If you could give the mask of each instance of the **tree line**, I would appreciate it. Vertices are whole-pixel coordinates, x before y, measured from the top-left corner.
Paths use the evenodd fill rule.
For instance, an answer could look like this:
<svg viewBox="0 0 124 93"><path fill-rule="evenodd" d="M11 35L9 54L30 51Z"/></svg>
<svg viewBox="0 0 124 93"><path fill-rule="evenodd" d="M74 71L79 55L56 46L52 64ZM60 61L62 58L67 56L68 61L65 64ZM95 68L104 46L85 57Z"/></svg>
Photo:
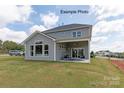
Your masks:
<svg viewBox="0 0 124 93"><path fill-rule="evenodd" d="M4 54L9 52L9 50L20 50L24 51L24 46L15 42L7 40L5 41L0 40L0 54Z"/></svg>

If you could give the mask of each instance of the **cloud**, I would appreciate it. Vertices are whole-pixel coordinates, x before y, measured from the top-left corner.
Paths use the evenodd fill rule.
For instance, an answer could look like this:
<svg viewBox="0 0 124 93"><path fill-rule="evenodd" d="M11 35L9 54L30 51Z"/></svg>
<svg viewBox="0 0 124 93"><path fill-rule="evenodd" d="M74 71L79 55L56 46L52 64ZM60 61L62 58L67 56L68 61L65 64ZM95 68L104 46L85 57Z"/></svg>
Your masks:
<svg viewBox="0 0 124 93"><path fill-rule="evenodd" d="M124 17L121 16L124 15L124 9L123 11L124 6L110 6L102 5L100 6L90 6L90 10L91 9L93 15L95 15L96 19L96 23L93 27L93 31L92 34L93 34L91 45L91 49L95 51L102 50L107 50L123 52L124 50L124 44L123 46L124 41L123 36L124 38Z"/></svg>
<svg viewBox="0 0 124 93"><path fill-rule="evenodd" d="M124 43L123 45L124 42L122 41L114 41L116 42L111 42L111 45L107 45L103 44L102 45L100 44L96 45L98 44L91 44L91 50L95 51L104 50L109 50L113 52L124 52Z"/></svg>
<svg viewBox="0 0 124 93"><path fill-rule="evenodd" d="M117 16L124 15L124 6L122 5L93 5L95 6L90 6L90 8L93 14L94 13L96 15L98 20L100 20L111 17L116 17Z"/></svg>
<svg viewBox="0 0 124 93"><path fill-rule="evenodd" d="M124 41L114 41L116 42L112 42L110 49L111 50L115 52L119 51L120 52L124 52L124 51L121 50L124 50Z"/></svg>
<svg viewBox="0 0 124 93"><path fill-rule="evenodd" d="M29 30L29 32L30 34L36 31L37 30L42 32L43 31L47 29L42 25L36 25L32 26Z"/></svg>
<svg viewBox="0 0 124 93"><path fill-rule="evenodd" d="M92 38L92 42L90 43L95 44L99 44L104 43L104 41L108 39L106 36L101 36L99 37L94 37Z"/></svg>
<svg viewBox="0 0 124 93"><path fill-rule="evenodd" d="M101 34L102 35L106 35L114 33L116 33L121 34L119 33L124 32L124 18L122 19L118 19L111 21L107 21L105 20L99 21L94 25L93 30L93 36L100 35Z"/></svg>
<svg viewBox="0 0 124 93"><path fill-rule="evenodd" d="M117 39L117 41L120 37L121 39L124 35L124 19L119 19L111 21L102 20L97 22L93 27L92 44L95 44L102 43L106 40L107 43L107 39L111 39L109 37L114 34L119 37Z"/></svg>
<svg viewBox="0 0 124 93"><path fill-rule="evenodd" d="M47 29L43 26L41 24L40 26L36 25L35 25L30 28L29 29L26 33L26 31L17 31L10 29L6 27L0 28L0 40L4 40L2 41L8 40L20 43L26 39L29 35L37 30L39 31L43 31Z"/></svg>
<svg viewBox="0 0 124 93"><path fill-rule="evenodd" d="M2 41L9 40L14 41L20 43L25 39L27 38L27 35L25 31L16 31L6 28L1 28L0 31L0 40L4 40Z"/></svg>
<svg viewBox="0 0 124 93"><path fill-rule="evenodd" d="M49 12L48 14L44 15L45 14L40 14L41 20L42 21L43 21L44 26L48 28L52 28L51 27L56 25L59 20L59 15L58 17L55 13Z"/></svg>
<svg viewBox="0 0 124 93"><path fill-rule="evenodd" d="M30 7L32 6L18 6L14 5L12 6L0 6L0 26L5 26L6 24L18 21L19 22L28 22L28 21L30 14L34 12L32 8Z"/></svg>
<svg viewBox="0 0 124 93"><path fill-rule="evenodd" d="M110 21L102 20L97 22L93 27L93 34L92 32L93 36L92 39L92 43L91 43L93 47L92 46L92 50L102 50L107 49L108 51L108 49L112 51L116 51L116 52L118 51L123 52L124 50L124 45L123 47L124 42L124 38L123 40L124 34L124 19L115 19L117 20ZM114 42L109 41L112 39L114 39ZM108 45L104 44L106 43L110 43ZM110 38L111 37L113 38ZM117 43L114 43L115 42Z"/></svg>
<svg viewBox="0 0 124 93"><path fill-rule="evenodd" d="M22 22L27 22L31 14L32 13L36 13L32 8L31 6L22 6L18 7L18 12L20 16L19 21Z"/></svg>
<svg viewBox="0 0 124 93"><path fill-rule="evenodd" d="M0 6L0 39L4 41L7 40L11 40L19 43L21 42L28 36L26 32L24 31L17 31L7 28L6 25L10 23L16 22L29 23L29 18L32 12L33 14L35 11L34 12L31 6L21 6L11 5L9 6Z"/></svg>

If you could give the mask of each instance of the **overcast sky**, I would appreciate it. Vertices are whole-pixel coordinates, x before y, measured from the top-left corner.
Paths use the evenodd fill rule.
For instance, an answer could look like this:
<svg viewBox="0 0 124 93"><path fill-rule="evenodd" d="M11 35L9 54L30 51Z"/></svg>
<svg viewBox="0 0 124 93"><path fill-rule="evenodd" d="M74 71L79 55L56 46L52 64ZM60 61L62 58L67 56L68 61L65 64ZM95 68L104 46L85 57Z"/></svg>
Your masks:
<svg viewBox="0 0 124 93"><path fill-rule="evenodd" d="M76 23L85 24L89 24L93 25L92 37L91 44L91 50L97 51L98 50L110 50L115 52L120 51L118 52L123 52L124 50L124 7L120 5L121 6L87 6L81 5L83 6L46 6L40 5L42 6L0 6L0 39L4 41L5 40L11 40L17 42L21 42L26 38L32 33L36 30L44 31L44 30L52 28L58 26L63 24L61 23L67 24ZM63 10L86 10L89 12L87 13L65 14L61 14L60 11Z"/></svg>

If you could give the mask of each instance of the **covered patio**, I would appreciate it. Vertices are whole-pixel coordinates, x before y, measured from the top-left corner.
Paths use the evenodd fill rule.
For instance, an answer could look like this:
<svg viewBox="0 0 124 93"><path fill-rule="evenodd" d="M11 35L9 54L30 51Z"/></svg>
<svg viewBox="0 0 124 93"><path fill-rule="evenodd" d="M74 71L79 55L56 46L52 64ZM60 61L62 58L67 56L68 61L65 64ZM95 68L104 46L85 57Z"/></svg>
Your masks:
<svg viewBox="0 0 124 93"><path fill-rule="evenodd" d="M56 56L57 60L66 61L75 61L73 62L77 61L75 62L80 61L85 61L90 59L89 52L89 41L87 40L85 41L80 41L66 42L58 42L56 45Z"/></svg>

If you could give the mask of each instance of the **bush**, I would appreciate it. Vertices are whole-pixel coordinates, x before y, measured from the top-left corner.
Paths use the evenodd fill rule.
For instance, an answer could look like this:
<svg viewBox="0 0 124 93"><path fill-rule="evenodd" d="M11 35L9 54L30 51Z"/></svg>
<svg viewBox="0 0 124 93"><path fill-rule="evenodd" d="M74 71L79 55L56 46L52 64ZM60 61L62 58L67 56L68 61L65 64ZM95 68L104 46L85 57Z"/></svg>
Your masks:
<svg viewBox="0 0 124 93"><path fill-rule="evenodd" d="M93 51L91 51L90 56L91 58L95 58L95 55Z"/></svg>

